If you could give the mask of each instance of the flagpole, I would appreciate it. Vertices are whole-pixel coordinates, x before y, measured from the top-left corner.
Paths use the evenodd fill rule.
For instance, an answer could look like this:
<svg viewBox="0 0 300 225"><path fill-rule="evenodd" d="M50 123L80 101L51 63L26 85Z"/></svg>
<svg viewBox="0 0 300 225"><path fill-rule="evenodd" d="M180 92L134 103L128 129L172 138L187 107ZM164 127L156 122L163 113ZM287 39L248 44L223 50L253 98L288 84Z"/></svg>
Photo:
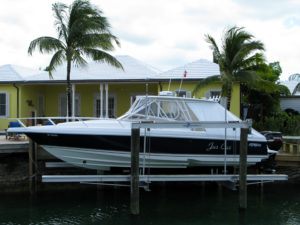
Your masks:
<svg viewBox="0 0 300 225"><path fill-rule="evenodd" d="M180 94L183 80L183 79L182 77L180 84L179 90L179 94ZM185 78L187 74L187 73L186 69L184 72L184 76L183 77Z"/></svg>

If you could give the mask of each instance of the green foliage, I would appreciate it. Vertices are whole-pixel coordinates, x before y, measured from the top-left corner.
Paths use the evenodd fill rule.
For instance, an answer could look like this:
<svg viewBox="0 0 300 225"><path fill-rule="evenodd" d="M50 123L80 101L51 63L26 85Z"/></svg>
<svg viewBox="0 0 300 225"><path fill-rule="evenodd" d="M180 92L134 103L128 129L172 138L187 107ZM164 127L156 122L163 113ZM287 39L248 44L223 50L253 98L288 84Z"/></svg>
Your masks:
<svg viewBox="0 0 300 225"><path fill-rule="evenodd" d="M206 40L210 45L213 52L213 61L219 65L220 69L220 76L215 76L222 84L222 95L228 98L227 108L230 108L231 91L233 83L241 83L249 85L255 85L259 77L258 72L264 69L264 64L265 60L263 54L259 52L264 51L264 45L259 41L253 40L254 36L243 29L235 26L226 31L223 37L222 42L222 46L221 50L217 45L216 42L212 36L206 34ZM199 90L204 85L209 82L215 82L216 79L207 78L199 82L193 90L193 94Z"/></svg>
<svg viewBox="0 0 300 225"><path fill-rule="evenodd" d="M275 114L271 116L267 117L264 118L264 121L253 121L253 128L259 131L269 131L267 130L274 131L279 131L283 133L283 135L295 135L299 136L300 134L300 115L289 116L286 112L282 111L280 112Z"/></svg>
<svg viewBox="0 0 300 225"><path fill-rule="evenodd" d="M118 40L110 31L110 25L107 20L107 18L102 15L102 11L93 5L87 0L75 0L72 4L68 6L62 3L54 3L52 6L52 11L54 12L55 24L57 30L58 38L44 36L31 41L27 52L31 55L36 48L41 53L53 53L51 61L45 70L49 72L50 79L52 77L52 73L57 67L67 61L67 85L68 107L69 117L72 113L70 89L70 80L71 64L78 66L85 66L87 62L84 56L96 61L105 62L117 68L123 68L120 62L107 52L114 50L114 43L119 46L120 44Z"/></svg>
<svg viewBox="0 0 300 225"><path fill-rule="evenodd" d="M268 65L266 63L264 66L264 70L260 71L259 75L261 79L257 83L256 87L252 86L248 86L242 85L241 89L243 94L242 99L242 103L249 105L248 117L258 121L259 120L263 120L263 117L267 116L271 116L275 112L280 111L280 99L279 101L280 96L286 96L290 95L288 88L282 85L276 83L282 71L279 62L275 62Z"/></svg>

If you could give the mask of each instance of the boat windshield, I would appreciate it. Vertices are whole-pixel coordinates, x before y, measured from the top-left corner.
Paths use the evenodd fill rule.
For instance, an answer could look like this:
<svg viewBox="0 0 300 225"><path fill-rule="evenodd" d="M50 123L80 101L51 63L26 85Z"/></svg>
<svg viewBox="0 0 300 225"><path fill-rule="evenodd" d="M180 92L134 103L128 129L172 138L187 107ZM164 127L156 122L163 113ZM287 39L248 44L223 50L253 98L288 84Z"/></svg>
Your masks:
<svg viewBox="0 0 300 225"><path fill-rule="evenodd" d="M144 96L138 96L136 100L132 106L126 114L118 119L125 120L140 120L163 121L200 121L196 116L193 111L189 106L184 98L180 99L181 98L162 98L151 96L148 97Z"/></svg>

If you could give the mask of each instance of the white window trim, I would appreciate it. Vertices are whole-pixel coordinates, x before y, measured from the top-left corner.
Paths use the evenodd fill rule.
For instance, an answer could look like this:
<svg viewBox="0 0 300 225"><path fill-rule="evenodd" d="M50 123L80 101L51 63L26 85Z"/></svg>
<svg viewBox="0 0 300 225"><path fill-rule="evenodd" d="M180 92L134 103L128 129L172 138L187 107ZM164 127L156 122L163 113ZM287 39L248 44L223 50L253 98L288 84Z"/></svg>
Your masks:
<svg viewBox="0 0 300 225"><path fill-rule="evenodd" d="M61 98L62 96L66 96L67 99L67 94L65 93L59 93L58 100L58 112L59 116L62 116L61 102ZM75 112L75 116L79 116L81 115L81 98L80 93L76 93L75 95L75 99L78 99L78 115L76 115L76 113ZM72 94L71 97L72 99ZM75 109L76 111L76 106ZM67 105L66 107L68 107ZM68 111L67 109L66 111ZM66 116L68 116L67 114Z"/></svg>
<svg viewBox="0 0 300 225"><path fill-rule="evenodd" d="M221 91L223 90L220 89L210 89L205 93L205 97L208 98L212 97L211 94L213 92L220 92L220 96L221 95Z"/></svg>
<svg viewBox="0 0 300 225"><path fill-rule="evenodd" d="M109 99L109 97L113 97L114 99L114 108L113 115L116 119L117 111L117 94L114 92L109 92L108 97ZM99 100L100 102L100 93L96 92L95 94L94 92L94 99L93 103L94 107L93 106L94 110L94 117L98 116L97 115L97 106L96 101ZM104 109L106 107L105 100L106 99L103 95L103 105ZM104 115L103 115L104 117L106 116Z"/></svg>
<svg viewBox="0 0 300 225"><path fill-rule="evenodd" d="M5 114L4 116L0 116L0 119L3 119L9 117L9 106L10 108L9 99L9 92L7 91L0 91L0 94L5 94L6 96L6 103Z"/></svg>

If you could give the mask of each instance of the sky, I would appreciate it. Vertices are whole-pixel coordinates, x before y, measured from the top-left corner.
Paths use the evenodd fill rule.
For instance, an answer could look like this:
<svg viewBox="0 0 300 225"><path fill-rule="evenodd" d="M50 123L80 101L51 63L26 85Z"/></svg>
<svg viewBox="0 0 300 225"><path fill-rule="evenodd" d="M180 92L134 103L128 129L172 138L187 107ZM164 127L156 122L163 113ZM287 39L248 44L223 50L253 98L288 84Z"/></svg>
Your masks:
<svg viewBox="0 0 300 225"><path fill-rule="evenodd" d="M107 17L111 25L113 34L118 37L121 43L121 47L112 52L113 55L129 55L150 65L162 71L178 67L199 59L206 59L212 61L212 53L205 39L205 34L209 34L214 37L218 44L221 45L221 38L227 28L234 26L243 27L257 39L263 42L266 50L265 54L268 62L279 61L283 71L280 80L285 80L292 74L300 72L300 0L193 0L90 0L93 4L103 11L103 15ZM53 13L51 9L53 3L58 2L51 0L1 0L0 15L0 65L9 64L19 65L36 69L45 68L48 64L52 55L41 55L37 51L30 57L27 52L30 41L41 36L56 36ZM60 0L65 4L70 5L72 0Z"/></svg>

